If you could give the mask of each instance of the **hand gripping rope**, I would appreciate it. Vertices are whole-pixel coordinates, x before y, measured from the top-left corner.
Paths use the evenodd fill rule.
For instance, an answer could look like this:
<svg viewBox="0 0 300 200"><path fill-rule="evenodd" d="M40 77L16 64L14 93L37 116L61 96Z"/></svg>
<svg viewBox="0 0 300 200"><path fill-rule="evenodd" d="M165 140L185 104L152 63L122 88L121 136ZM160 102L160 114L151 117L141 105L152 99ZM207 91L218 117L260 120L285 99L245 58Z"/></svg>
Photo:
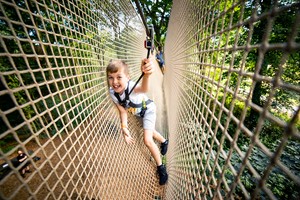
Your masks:
<svg viewBox="0 0 300 200"><path fill-rule="evenodd" d="M150 55L150 51L153 51L154 49L154 31L153 26L148 26L147 32L148 34L144 43L144 47L148 50L147 53L147 59L148 59ZM144 72L143 71L141 75L138 79L135 84L132 88L128 94L129 95L130 95L136 86L142 78L144 76Z"/></svg>
<svg viewBox="0 0 300 200"><path fill-rule="evenodd" d="M144 76L144 72L143 71L141 75L138 79L135 84L129 92L128 91L128 87L125 91L125 98L122 102L119 95L120 94L114 93L120 104L121 105L125 108L128 104L130 107L137 108L141 107L142 108L140 114L141 117L144 117L145 111L147 110L147 106L145 106L153 101L149 99L146 101L143 100L141 104L135 104L131 102L130 103L129 96L132 92L138 83L142 78ZM147 32L148 34L144 43L145 48L148 50L147 55L147 59L148 59L150 55L150 51L153 51L154 49L154 31L152 26L148 26L147 28Z"/></svg>

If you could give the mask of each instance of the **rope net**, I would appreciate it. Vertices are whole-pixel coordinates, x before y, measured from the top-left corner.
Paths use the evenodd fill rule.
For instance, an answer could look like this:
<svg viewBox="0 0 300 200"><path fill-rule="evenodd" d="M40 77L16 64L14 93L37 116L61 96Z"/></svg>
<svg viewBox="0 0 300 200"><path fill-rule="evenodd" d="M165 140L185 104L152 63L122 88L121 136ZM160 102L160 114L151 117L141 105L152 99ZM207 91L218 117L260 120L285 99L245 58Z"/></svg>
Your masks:
<svg viewBox="0 0 300 200"><path fill-rule="evenodd" d="M158 69L151 78L153 84L149 95L157 104L157 130L169 136L170 144L166 159L169 177L167 186L159 186L155 172L156 166L143 142L142 129L136 118L129 116L129 128L137 143L132 146L126 145L120 133L120 124L118 114L108 95L105 71L108 61L113 58L124 59L129 65L132 80L137 80L140 74L140 61L147 55L144 48L145 30L141 21L129 0L79 1L74 0L48 1L0 0L0 64L0 130L1 162L0 199L180 199L265 198L270 199L283 198L298 199L300 182L299 171L299 67L292 72L287 70L294 62L299 64L299 3L259 1L174 1L165 48L166 72L164 78ZM25 164L15 165L15 159L19 147L28 155L31 170L24 179L19 172ZM291 17L283 28L281 40L274 42L273 37L278 27L279 21L288 13ZM264 90L254 102L258 86ZM164 79L165 100L160 91ZM273 138L268 134L268 130L276 130ZM272 144L266 139L266 135L272 138ZM289 79L293 74L295 79Z"/></svg>
<svg viewBox="0 0 300 200"><path fill-rule="evenodd" d="M163 195L163 188L159 187L156 175L156 165L148 150L144 147L142 129L135 117L129 117L129 128L136 140L136 144L130 147L126 145L120 132L120 125L118 113L108 94L105 69L110 59L120 58L126 61L130 67L131 79L136 80L140 75L140 67L141 59L147 56L147 52L144 48L145 30L140 18L129 0L83 1L72 0L62 1L10 1L0 0L0 24L1 28L0 49L1 68L0 81L1 114L0 126L1 164L0 199L153 199ZM19 165L14 163L19 147L29 156L31 173L27 173L24 179L19 172L25 164ZM159 77L154 75L157 79L157 85L161 88ZM158 94L152 96L159 103Z"/></svg>
<svg viewBox="0 0 300 200"><path fill-rule="evenodd" d="M171 177L166 192L166 199L299 199L300 174L299 167L299 110L300 100L299 63L300 36L299 27L300 23L299 4L294 1L186 1L174 0L169 24L165 49L166 69L164 84L166 102L170 144L167 159L168 169Z"/></svg>

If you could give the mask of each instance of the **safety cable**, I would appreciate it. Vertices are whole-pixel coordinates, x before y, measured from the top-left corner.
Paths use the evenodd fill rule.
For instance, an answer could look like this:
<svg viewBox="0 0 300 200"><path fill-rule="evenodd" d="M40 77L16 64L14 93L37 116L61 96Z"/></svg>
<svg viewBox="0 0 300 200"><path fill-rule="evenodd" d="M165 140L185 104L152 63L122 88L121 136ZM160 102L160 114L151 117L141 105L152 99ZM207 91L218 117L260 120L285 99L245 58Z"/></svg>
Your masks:
<svg viewBox="0 0 300 200"><path fill-rule="evenodd" d="M150 34L147 24L145 17L143 13L142 9L138 0L135 0L135 3L141 18L143 23L145 27L147 36L151 35Z"/></svg>
<svg viewBox="0 0 300 200"><path fill-rule="evenodd" d="M144 45L147 50L147 59L148 59L150 55L150 51L154 49L154 31L152 26L148 26L144 15L141 7L138 0L135 0L135 3L141 18L145 27L147 36ZM142 72L142 73L138 79L133 87L128 94L129 95L131 94L134 89L137 85L144 75L144 72Z"/></svg>

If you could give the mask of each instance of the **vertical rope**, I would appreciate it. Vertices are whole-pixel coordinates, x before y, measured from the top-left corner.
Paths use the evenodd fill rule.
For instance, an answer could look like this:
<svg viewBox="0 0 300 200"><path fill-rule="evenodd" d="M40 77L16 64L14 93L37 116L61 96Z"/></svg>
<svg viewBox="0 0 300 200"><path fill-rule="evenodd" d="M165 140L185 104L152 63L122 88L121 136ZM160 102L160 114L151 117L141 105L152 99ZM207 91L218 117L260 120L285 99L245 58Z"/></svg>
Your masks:
<svg viewBox="0 0 300 200"><path fill-rule="evenodd" d="M150 31L149 31L147 22L145 17L143 13L143 11L140 5L140 2L138 0L134 0L136 6L139 14L141 18L146 30L146 34L149 36L150 35Z"/></svg>

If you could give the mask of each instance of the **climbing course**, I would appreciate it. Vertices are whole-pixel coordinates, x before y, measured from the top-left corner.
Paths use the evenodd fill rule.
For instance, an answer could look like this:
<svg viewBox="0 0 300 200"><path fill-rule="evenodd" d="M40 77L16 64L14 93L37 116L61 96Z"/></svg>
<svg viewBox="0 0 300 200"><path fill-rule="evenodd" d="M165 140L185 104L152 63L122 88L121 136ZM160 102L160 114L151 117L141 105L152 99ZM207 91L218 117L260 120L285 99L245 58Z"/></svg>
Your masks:
<svg viewBox="0 0 300 200"><path fill-rule="evenodd" d="M128 128L137 143L128 146L123 140L118 113L109 96L105 68L111 59L122 59L129 65L131 79L137 81L141 76L140 63L148 54L148 49L144 47L151 25L146 23L138 7L139 1L122 0L80 1L76 0L50 1L0 0L0 199L173 199L299 199L300 175L299 163L300 137L300 116L299 56L300 4L296 1L280 1L174 0L164 47L166 72L162 75L154 55L149 54L155 65L156 70L151 77L151 87L148 96L157 104L157 118L156 129L169 139L168 153L162 158L170 177L166 185L160 186L156 174L156 164L149 151L144 145L142 126L134 116L129 115ZM18 163L17 156L20 149L27 155L26 162ZM20 170L29 162L31 172L22 177Z"/></svg>

